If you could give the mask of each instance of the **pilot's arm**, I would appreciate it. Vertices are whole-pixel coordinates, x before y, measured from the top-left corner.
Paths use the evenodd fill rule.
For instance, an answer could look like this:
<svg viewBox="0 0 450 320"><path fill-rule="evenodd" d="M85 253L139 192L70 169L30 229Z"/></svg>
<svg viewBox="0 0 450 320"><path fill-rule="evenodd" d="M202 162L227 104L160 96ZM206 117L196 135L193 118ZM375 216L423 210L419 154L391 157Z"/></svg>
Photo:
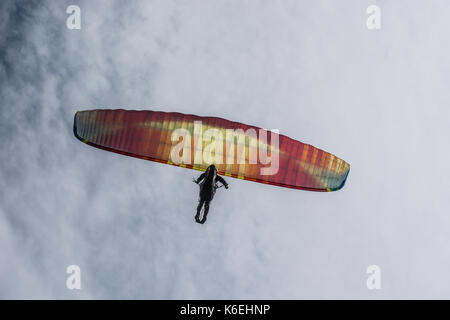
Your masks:
<svg viewBox="0 0 450 320"><path fill-rule="evenodd" d="M228 188L228 184L225 180L225 179L218 175L216 176L216 180L220 182L224 185L227 190Z"/></svg>
<svg viewBox="0 0 450 320"><path fill-rule="evenodd" d="M205 175L205 172L204 172L197 178L196 182L197 184L204 179Z"/></svg>

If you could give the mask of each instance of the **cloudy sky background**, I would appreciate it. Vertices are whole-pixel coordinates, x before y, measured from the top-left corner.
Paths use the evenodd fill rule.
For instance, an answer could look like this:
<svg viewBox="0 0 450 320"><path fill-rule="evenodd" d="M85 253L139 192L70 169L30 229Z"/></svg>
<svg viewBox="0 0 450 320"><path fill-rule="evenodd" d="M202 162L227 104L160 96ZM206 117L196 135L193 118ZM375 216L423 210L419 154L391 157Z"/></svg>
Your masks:
<svg viewBox="0 0 450 320"><path fill-rule="evenodd" d="M0 1L0 85L0 298L117 298L182 299L417 298L450 298L450 196L449 162L450 44L448 40L450 9L449 1L205 1ZM230 190L218 190L207 224L202 226L193 222L198 190L191 180L198 172L113 154L84 145L72 135L73 116L77 110L103 107L173 111L220 117L269 128L336 154L352 165L345 189L332 193L316 193L273 187L229 178ZM82 267L82 291L66 289L66 266L74 264ZM382 290L371 291L366 288L366 268L373 263L382 269ZM66 29L66 7L72 4L81 6L82 30ZM382 30L368 31L366 8L373 3L381 7Z"/></svg>

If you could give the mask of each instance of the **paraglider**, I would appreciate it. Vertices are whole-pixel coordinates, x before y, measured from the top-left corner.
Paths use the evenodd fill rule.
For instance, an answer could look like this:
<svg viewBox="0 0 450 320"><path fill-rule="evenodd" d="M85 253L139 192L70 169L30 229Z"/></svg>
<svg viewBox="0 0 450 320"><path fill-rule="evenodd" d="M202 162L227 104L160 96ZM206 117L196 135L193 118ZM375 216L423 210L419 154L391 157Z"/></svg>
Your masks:
<svg viewBox="0 0 450 320"><path fill-rule="evenodd" d="M195 221L201 224L205 223L208 215L210 203L215 195L216 189L221 188L216 184L219 182L228 190L228 183L221 176L217 175L217 170L214 165L210 165L205 172L200 175L194 182L200 185L199 204L197 208L197 212L195 217ZM200 221L200 215L203 208L204 212Z"/></svg>
<svg viewBox="0 0 450 320"><path fill-rule="evenodd" d="M173 112L165 112L145 110L140 111L97 109L76 112L74 119L74 133L77 138L87 144L102 149L147 160L203 171L213 164L217 174L276 186L313 191L335 191L343 188L351 166L348 163L330 153L293 139L274 131L270 131L253 126L216 117L204 117Z"/></svg>

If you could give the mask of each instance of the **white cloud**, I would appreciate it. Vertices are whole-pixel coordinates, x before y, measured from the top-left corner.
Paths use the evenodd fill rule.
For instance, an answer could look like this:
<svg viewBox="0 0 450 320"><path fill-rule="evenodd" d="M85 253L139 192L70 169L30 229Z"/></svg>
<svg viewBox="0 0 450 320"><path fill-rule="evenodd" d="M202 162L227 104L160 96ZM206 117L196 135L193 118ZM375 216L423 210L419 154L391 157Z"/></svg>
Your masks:
<svg viewBox="0 0 450 320"><path fill-rule="evenodd" d="M82 9L82 30L68 30L65 26L65 2L43 0L36 5L2 3L0 48L1 55L0 160L0 238L2 258L0 262L1 298L415 298L449 298L450 289L446 287L450 257L444 249L448 241L449 178L445 169L449 161L448 140L449 99L448 76L450 50L447 38L449 9L445 0L425 4L419 1L377 2L382 11L382 30L367 31L365 8L372 3L318 1L314 2L288 1L281 3L258 1L191 1L184 3L169 1L75 1ZM203 227L193 222L198 190L190 181L196 172L108 153L82 144L71 134L74 111L97 107L149 108L223 117L269 128L337 154L353 166L346 186L340 192L321 194L276 188L237 180L230 180L231 189L216 194L208 221ZM383 270L382 290L375 293L366 289L366 266L377 263ZM67 265L78 264L82 270L82 291L68 291L65 286Z"/></svg>

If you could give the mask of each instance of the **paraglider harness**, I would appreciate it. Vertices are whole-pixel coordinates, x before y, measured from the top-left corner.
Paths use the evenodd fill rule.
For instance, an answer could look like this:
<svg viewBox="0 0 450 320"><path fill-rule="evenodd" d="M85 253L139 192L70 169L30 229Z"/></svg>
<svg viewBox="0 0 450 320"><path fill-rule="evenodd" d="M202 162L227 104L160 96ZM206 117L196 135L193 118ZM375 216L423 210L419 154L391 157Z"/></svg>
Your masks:
<svg viewBox="0 0 450 320"><path fill-rule="evenodd" d="M224 187L224 185L222 184L219 185L216 181L213 187L213 190L211 200L212 200L215 194L217 189ZM203 183L206 181L204 180L201 182L197 183L196 179L194 178L193 177L193 182L199 185L199 186L201 190ZM201 197L199 195L199 202L201 201Z"/></svg>

